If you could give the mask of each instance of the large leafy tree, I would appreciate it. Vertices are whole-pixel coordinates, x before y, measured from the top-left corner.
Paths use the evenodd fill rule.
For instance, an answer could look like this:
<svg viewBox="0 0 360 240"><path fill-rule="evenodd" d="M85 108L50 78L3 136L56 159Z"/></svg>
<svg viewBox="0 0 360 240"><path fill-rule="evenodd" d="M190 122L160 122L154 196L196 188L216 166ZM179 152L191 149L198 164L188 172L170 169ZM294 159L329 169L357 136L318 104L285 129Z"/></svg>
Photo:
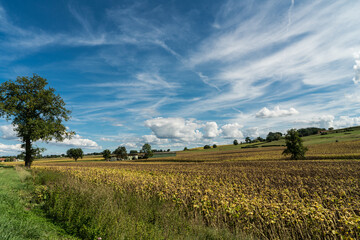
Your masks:
<svg viewBox="0 0 360 240"><path fill-rule="evenodd" d="M35 74L31 77L17 77L16 81L11 80L4 82L0 85L0 117L5 117L9 122L11 120L18 137L23 141L22 147L25 149L25 166L30 167L35 156L40 150L32 145L39 140L46 142L51 140L62 141L66 138L70 138L75 132L68 132L62 122L69 120L71 111L65 109L65 103L61 97L55 94L55 88L46 88L47 84L47 80Z"/></svg>
<svg viewBox="0 0 360 240"><path fill-rule="evenodd" d="M102 154L103 158L108 161L110 160L111 156L111 151L108 149L107 149L103 151Z"/></svg>
<svg viewBox="0 0 360 240"><path fill-rule="evenodd" d="M80 148L72 148L68 150L67 151L67 156L74 159L76 162L80 157L82 160L83 156L83 150Z"/></svg>
<svg viewBox="0 0 360 240"><path fill-rule="evenodd" d="M113 154L115 154L117 158L122 159L127 159L127 155L128 157L126 147L122 146L118 147L118 148L114 150Z"/></svg>
<svg viewBox="0 0 360 240"><path fill-rule="evenodd" d="M306 148L308 147L303 146L303 142L299 135L298 131L295 129L291 129L289 130L288 130L286 135L285 136L286 147L287 147L283 152L284 155L291 155L291 159L296 160L305 158L305 154L308 149Z"/></svg>
<svg viewBox="0 0 360 240"><path fill-rule="evenodd" d="M144 156L145 158L149 158L153 156L153 152L151 148L151 145L147 143L145 143L142 148L142 150L145 154Z"/></svg>

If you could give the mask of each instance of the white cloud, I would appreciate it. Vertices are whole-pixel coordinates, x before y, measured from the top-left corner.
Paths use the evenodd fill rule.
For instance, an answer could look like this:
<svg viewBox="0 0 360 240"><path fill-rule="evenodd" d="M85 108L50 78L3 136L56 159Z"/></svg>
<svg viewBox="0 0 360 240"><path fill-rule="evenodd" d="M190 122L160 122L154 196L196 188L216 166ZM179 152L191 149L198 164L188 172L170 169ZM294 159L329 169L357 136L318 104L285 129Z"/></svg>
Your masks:
<svg viewBox="0 0 360 240"><path fill-rule="evenodd" d="M134 143L129 142L125 143L122 145L128 148L138 148L139 146L139 145L135 143Z"/></svg>
<svg viewBox="0 0 360 240"><path fill-rule="evenodd" d="M257 114L256 112L256 117L261 118L268 118L281 117L294 115L299 113L295 108L291 108L288 110L281 110L279 106L275 106L273 110L269 110L269 109L265 107L261 109Z"/></svg>
<svg viewBox="0 0 360 240"><path fill-rule="evenodd" d="M242 138L244 137L242 131L240 130L243 126L237 123L233 123L235 124L227 124L223 126L222 125L221 131L222 129L222 135L225 139L229 139Z"/></svg>
<svg viewBox="0 0 360 240"><path fill-rule="evenodd" d="M57 145L62 145L67 146L84 148L89 149L101 149L102 147L98 145L95 141L89 139L85 139L83 138L79 135L75 135L70 139L65 139L61 142L58 142L54 140L49 142L49 143Z"/></svg>
<svg viewBox="0 0 360 240"><path fill-rule="evenodd" d="M218 126L216 122L207 122L203 128L204 135L202 136L205 138L214 138L220 135L222 131L220 130L222 129L218 129Z"/></svg>
<svg viewBox="0 0 360 240"><path fill-rule="evenodd" d="M8 140L16 140L18 139L16 131L14 129L13 125L2 125L4 126L0 126L0 130L2 133L2 138Z"/></svg>
<svg viewBox="0 0 360 240"><path fill-rule="evenodd" d="M306 125L306 127L313 127L326 128L334 127L334 121L335 117L332 115L322 115L320 116L314 117L310 120L300 120L295 122L298 123L305 123Z"/></svg>
<svg viewBox="0 0 360 240"><path fill-rule="evenodd" d="M145 143L149 143L151 145L160 145L164 144L169 143L169 140L167 139L161 139L154 135L144 135L142 138Z"/></svg>
<svg viewBox="0 0 360 240"><path fill-rule="evenodd" d="M355 72L355 75L353 79L353 82L356 84L360 82L360 51L355 53L354 52L355 66L354 64L353 68Z"/></svg>
<svg viewBox="0 0 360 240"><path fill-rule="evenodd" d="M338 120L334 121L334 126L337 128L341 128L355 126L360 126L360 117L354 117L344 116L340 116Z"/></svg>
<svg viewBox="0 0 360 240"><path fill-rule="evenodd" d="M0 143L0 152L9 152L18 151L22 151L21 144L9 145L7 145Z"/></svg>
<svg viewBox="0 0 360 240"><path fill-rule="evenodd" d="M351 55L354 49L359 49L359 42L356 37L360 34L358 13L355 9L360 7L360 1L354 5L344 1L305 1L295 4L284 1L246 4L248 1L226 1L220 9L214 24L213 34L201 42L198 49L193 51L189 58L189 65L207 76L207 84L215 84L222 90L220 94L212 93L205 100L194 105L189 112L198 111L203 111L240 106L239 102L259 100L263 101L283 99L292 97L303 103L309 103L312 98L301 98L305 94L309 94L309 87L313 89L337 85L350 84L353 75L349 67L353 65ZM325 100L321 100L324 107L330 103ZM335 13L336 17L330 19L326 17ZM360 81L358 71L354 81ZM288 9L288 12L279 12L279 9ZM346 91L343 87L338 91ZM356 62L357 70L360 63ZM318 91L320 96L322 91Z"/></svg>
<svg viewBox="0 0 360 240"><path fill-rule="evenodd" d="M113 142L117 140L105 137L101 137L100 140L102 141Z"/></svg>
<svg viewBox="0 0 360 240"><path fill-rule="evenodd" d="M156 136L161 139L167 138L170 139L177 139L183 141L194 141L202 138L202 133L197 129L202 126L196 123L192 120L186 120L182 118L164 118L160 117L152 119L145 121L145 126L150 128Z"/></svg>
<svg viewBox="0 0 360 240"><path fill-rule="evenodd" d="M260 136L259 129L258 127L251 127L253 128L249 128L245 130L244 131L244 135L247 137L255 138Z"/></svg>

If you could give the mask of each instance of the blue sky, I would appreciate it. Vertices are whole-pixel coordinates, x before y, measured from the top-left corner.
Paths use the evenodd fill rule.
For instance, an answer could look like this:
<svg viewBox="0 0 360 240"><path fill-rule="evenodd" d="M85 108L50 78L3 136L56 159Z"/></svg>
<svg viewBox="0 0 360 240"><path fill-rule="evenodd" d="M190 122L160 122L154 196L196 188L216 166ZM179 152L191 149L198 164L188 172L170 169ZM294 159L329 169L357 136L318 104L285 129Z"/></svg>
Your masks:
<svg viewBox="0 0 360 240"><path fill-rule="evenodd" d="M101 151L123 145L129 149L139 149L146 142L158 149L180 149L214 143L221 144L230 143L235 139L241 141L246 137L266 136L269 131L285 131L290 128L315 127L342 127L360 125L360 38L360 20L358 12L360 1L253 1L249 0L241 1L184 1L90 1L46 1L0 0L0 83L19 76L31 76L34 72L47 79L49 83L63 98L72 112L72 119L65 125L78 134L72 140L61 143L37 143L48 150L44 154L61 154L71 147L81 147L86 152ZM0 123L0 155L18 154L20 144L9 123L2 119Z"/></svg>

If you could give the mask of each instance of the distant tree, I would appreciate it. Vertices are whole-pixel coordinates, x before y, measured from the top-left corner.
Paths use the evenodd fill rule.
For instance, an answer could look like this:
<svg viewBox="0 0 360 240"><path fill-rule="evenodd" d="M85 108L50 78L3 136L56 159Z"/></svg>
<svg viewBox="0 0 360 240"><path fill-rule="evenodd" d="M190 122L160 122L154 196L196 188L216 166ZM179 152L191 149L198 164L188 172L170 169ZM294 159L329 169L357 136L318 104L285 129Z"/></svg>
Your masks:
<svg viewBox="0 0 360 240"><path fill-rule="evenodd" d="M271 141L275 141L281 139L282 135L282 133L281 132L277 132L273 133L274 132L269 132L266 138L266 141L271 142Z"/></svg>
<svg viewBox="0 0 360 240"><path fill-rule="evenodd" d="M12 121L15 130L22 143L22 147L25 151L25 166L30 168L33 161L41 150L33 146L33 143L40 140L47 142L52 140L61 141L72 136L75 132L68 132L62 121L69 120L70 111L65 108L65 103L60 96L55 94L55 89L51 88L46 88L47 84L47 80L35 74L31 77L17 77L16 81L6 81L0 84L0 116Z"/></svg>
<svg viewBox="0 0 360 240"><path fill-rule="evenodd" d="M237 140L236 139L233 141L233 145L238 145L239 144Z"/></svg>
<svg viewBox="0 0 360 240"><path fill-rule="evenodd" d="M246 137L245 140L246 143L251 143L251 141L250 137Z"/></svg>
<svg viewBox="0 0 360 240"><path fill-rule="evenodd" d="M265 140L265 139L261 137L257 137L256 139L261 142L264 142Z"/></svg>
<svg viewBox="0 0 360 240"><path fill-rule="evenodd" d="M185 146L183 151L187 151L189 149L186 147Z"/></svg>
<svg viewBox="0 0 360 240"><path fill-rule="evenodd" d="M74 159L76 162L80 157L82 160L83 156L83 150L80 148L72 148L68 150L67 151L67 156Z"/></svg>
<svg viewBox="0 0 360 240"><path fill-rule="evenodd" d="M123 159L127 159L127 155L128 157L126 147L122 146L119 146L118 148L114 150L113 154L115 154L117 158Z"/></svg>
<svg viewBox="0 0 360 240"><path fill-rule="evenodd" d="M306 148L308 147L303 146L303 142L298 133L296 130L297 129L292 129L288 130L286 135L285 136L286 149L283 152L284 155L291 155L291 157L290 158L294 160L303 159L305 158L305 154L308 149Z"/></svg>
<svg viewBox="0 0 360 240"><path fill-rule="evenodd" d="M170 149L167 149L167 152L170 152Z"/></svg>
<svg viewBox="0 0 360 240"><path fill-rule="evenodd" d="M297 130L298 132L300 137L308 136L317 134L322 131L324 131L327 129L323 128L310 127L308 128L302 128Z"/></svg>
<svg viewBox="0 0 360 240"><path fill-rule="evenodd" d="M151 148L151 145L147 143L143 145L142 150L145 154L144 158L146 158L146 159L151 157L153 156L153 152Z"/></svg>
<svg viewBox="0 0 360 240"><path fill-rule="evenodd" d="M111 157L111 151L108 149L107 149L103 151L102 154L103 158L107 161L109 161Z"/></svg>
<svg viewBox="0 0 360 240"><path fill-rule="evenodd" d="M217 145L215 144L213 144L213 148L217 148Z"/></svg>
<svg viewBox="0 0 360 240"><path fill-rule="evenodd" d="M211 148L210 145L206 145L202 148L206 149L210 149Z"/></svg>
<svg viewBox="0 0 360 240"><path fill-rule="evenodd" d="M331 127L327 130L331 131L334 130L334 129L335 128Z"/></svg>
<svg viewBox="0 0 360 240"><path fill-rule="evenodd" d="M25 154L23 152L19 154L19 156L18 154L16 158L19 159L24 160L25 158Z"/></svg>
<svg viewBox="0 0 360 240"><path fill-rule="evenodd" d="M134 154L139 152L136 150L130 150L130 154Z"/></svg>

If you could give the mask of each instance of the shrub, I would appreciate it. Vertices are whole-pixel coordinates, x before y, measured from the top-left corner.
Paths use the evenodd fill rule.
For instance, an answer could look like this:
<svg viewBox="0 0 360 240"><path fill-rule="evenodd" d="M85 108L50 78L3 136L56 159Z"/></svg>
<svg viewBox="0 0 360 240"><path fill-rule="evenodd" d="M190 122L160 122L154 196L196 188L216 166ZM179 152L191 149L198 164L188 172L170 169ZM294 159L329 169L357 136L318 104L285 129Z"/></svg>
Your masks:
<svg viewBox="0 0 360 240"><path fill-rule="evenodd" d="M236 139L233 141L233 145L238 145L239 144L237 140Z"/></svg>
<svg viewBox="0 0 360 240"><path fill-rule="evenodd" d="M212 148L208 145L205 145L204 148L205 149L209 149Z"/></svg>
<svg viewBox="0 0 360 240"><path fill-rule="evenodd" d="M217 148L217 145L215 144L213 144L213 148Z"/></svg>

